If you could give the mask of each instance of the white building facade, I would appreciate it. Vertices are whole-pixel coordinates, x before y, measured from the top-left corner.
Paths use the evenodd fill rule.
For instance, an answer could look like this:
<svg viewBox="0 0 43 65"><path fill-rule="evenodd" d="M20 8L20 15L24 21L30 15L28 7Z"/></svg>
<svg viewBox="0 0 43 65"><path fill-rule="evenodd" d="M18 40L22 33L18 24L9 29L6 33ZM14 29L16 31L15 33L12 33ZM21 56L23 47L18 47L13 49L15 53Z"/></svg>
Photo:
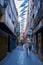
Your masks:
<svg viewBox="0 0 43 65"><path fill-rule="evenodd" d="M30 0L28 3L28 35L32 35L32 31L33 23L33 17L34 9L33 11L34 4L33 0Z"/></svg>
<svg viewBox="0 0 43 65"><path fill-rule="evenodd" d="M15 31L15 27L17 30L17 25L19 24L18 21L18 14L15 4L14 0L0 0L0 4L2 5L4 13L3 12L4 16L4 17L1 18L5 18L0 21L1 23L3 21L8 28L13 32L14 35ZM4 3L8 4L7 5L7 6L5 9L4 6L6 6Z"/></svg>

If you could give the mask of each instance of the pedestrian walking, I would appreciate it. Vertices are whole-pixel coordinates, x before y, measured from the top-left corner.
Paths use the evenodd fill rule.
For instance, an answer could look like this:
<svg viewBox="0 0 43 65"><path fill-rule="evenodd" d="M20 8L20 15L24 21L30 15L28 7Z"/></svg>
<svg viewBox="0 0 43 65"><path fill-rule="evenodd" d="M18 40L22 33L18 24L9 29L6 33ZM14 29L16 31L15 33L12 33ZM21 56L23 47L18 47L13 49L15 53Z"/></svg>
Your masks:
<svg viewBox="0 0 43 65"><path fill-rule="evenodd" d="M33 44L29 43L29 49L31 52L32 45Z"/></svg>
<svg viewBox="0 0 43 65"><path fill-rule="evenodd" d="M27 56L28 54L28 48L29 50L28 44L28 40L26 36L24 40L26 51Z"/></svg>

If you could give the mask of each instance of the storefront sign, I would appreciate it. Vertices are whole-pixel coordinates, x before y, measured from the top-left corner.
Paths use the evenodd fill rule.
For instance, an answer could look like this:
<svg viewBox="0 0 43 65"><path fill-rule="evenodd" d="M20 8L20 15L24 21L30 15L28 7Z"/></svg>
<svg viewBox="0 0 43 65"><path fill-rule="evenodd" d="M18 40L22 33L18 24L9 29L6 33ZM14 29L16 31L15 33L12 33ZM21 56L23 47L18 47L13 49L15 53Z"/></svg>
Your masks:
<svg viewBox="0 0 43 65"><path fill-rule="evenodd" d="M32 35L32 30L30 28L28 31L28 35Z"/></svg>

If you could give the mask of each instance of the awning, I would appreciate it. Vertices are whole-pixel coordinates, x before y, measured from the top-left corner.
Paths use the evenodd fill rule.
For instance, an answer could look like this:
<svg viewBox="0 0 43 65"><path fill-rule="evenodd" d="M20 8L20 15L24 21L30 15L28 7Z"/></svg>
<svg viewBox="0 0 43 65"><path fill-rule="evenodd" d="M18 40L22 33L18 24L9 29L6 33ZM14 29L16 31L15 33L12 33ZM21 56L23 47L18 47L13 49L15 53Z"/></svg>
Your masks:
<svg viewBox="0 0 43 65"><path fill-rule="evenodd" d="M9 34L10 35L12 35L17 36L15 35L14 35L12 31L3 23L0 23L0 29L5 32Z"/></svg>

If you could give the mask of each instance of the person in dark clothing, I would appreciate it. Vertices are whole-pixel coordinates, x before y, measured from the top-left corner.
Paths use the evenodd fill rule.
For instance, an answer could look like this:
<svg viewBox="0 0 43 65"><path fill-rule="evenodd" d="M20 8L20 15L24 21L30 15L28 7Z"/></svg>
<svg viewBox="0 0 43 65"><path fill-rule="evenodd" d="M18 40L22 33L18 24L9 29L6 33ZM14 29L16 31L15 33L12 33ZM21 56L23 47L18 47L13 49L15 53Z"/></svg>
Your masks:
<svg viewBox="0 0 43 65"><path fill-rule="evenodd" d="M32 45L33 44L29 43L29 49L31 52Z"/></svg>

